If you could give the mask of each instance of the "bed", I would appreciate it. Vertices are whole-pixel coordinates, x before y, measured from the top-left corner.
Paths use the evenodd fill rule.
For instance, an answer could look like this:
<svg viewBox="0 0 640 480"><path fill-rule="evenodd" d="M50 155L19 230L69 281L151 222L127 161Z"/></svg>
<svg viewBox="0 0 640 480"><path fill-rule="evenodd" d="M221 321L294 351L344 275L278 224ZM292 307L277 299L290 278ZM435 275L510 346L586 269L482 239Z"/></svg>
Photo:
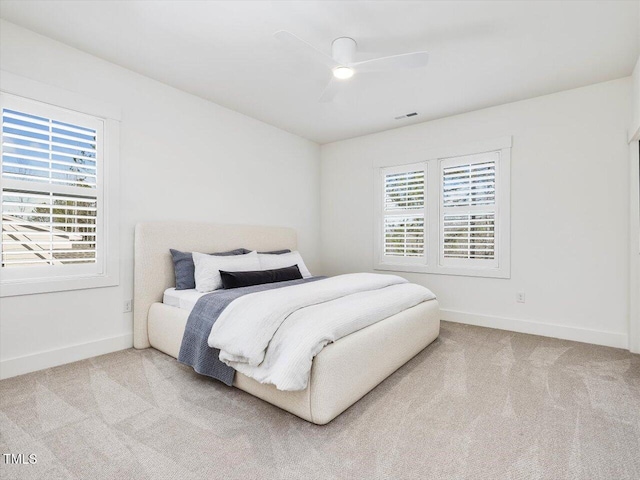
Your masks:
<svg viewBox="0 0 640 480"><path fill-rule="evenodd" d="M329 344L314 358L307 388L300 391L280 391L272 385L262 384L238 372L233 383L234 387L238 388L312 423L321 425L329 422L361 398L396 370L437 338L440 326L438 303L436 299L423 302ZM163 294L176 283L169 248L185 251L225 251L240 247L263 251L298 248L296 231L291 228L178 222L137 224L135 232L134 328L134 348L141 349L152 347L177 359L190 309L163 303Z"/></svg>

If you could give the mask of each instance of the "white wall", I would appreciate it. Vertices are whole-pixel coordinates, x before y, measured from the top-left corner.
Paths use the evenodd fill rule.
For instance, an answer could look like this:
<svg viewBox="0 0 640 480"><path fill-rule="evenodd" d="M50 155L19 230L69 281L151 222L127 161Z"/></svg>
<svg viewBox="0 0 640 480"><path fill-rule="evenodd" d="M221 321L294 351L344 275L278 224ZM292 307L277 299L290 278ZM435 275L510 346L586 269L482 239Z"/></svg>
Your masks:
<svg viewBox="0 0 640 480"><path fill-rule="evenodd" d="M325 274L372 270L374 225L373 164L393 164L411 155L418 160L422 151L511 135L513 139L511 191L512 272L510 280L422 274L402 274L412 281L425 285L437 294L446 319L627 348L629 281L628 225L629 199L627 129L631 112L631 78L618 80L321 146L321 242ZM515 303L518 290L526 293L526 304Z"/></svg>
<svg viewBox="0 0 640 480"><path fill-rule="evenodd" d="M134 73L6 22L0 24L0 69L120 106L122 110L121 135L121 275L120 287L4 298L0 299L0 373L5 376L131 346L132 314L122 314L123 300L133 298L133 231L137 221L180 220L291 226L298 230L299 246L312 272L319 264L319 146L314 143Z"/></svg>

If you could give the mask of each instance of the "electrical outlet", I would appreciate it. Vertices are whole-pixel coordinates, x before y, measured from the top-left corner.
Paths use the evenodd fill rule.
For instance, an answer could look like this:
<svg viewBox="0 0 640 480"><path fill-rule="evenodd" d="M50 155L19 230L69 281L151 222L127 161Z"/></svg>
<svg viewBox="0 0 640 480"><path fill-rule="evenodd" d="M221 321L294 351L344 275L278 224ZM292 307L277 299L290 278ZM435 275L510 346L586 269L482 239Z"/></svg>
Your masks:
<svg viewBox="0 0 640 480"><path fill-rule="evenodd" d="M516 301L519 303L525 303L525 292L518 292L516 295Z"/></svg>
<svg viewBox="0 0 640 480"><path fill-rule="evenodd" d="M128 313L132 311L132 306L133 300L129 299L124 301L123 309L123 313Z"/></svg>

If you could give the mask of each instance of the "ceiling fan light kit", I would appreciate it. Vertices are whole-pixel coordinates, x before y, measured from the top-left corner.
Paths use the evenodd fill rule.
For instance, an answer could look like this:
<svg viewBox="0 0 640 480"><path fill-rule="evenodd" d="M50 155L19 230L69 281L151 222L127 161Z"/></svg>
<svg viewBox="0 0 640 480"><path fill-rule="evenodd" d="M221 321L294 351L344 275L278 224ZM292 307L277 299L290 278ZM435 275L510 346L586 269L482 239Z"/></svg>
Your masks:
<svg viewBox="0 0 640 480"><path fill-rule="evenodd" d="M289 32L285 31L279 31L273 34L279 40L294 48L306 57L313 57L331 68L333 76L320 97L319 102L330 102L339 91L339 85L343 82L335 82L336 79L341 81L351 79L355 73L382 72L404 69L425 67L428 62L428 52L416 52L384 57L354 63L354 58L357 48L357 44L355 40L349 37L338 37L331 43L331 56L327 55L310 44Z"/></svg>
<svg viewBox="0 0 640 480"><path fill-rule="evenodd" d="M354 74L354 70L348 67L341 66L333 69L333 73L334 77L338 79L343 80L351 78Z"/></svg>

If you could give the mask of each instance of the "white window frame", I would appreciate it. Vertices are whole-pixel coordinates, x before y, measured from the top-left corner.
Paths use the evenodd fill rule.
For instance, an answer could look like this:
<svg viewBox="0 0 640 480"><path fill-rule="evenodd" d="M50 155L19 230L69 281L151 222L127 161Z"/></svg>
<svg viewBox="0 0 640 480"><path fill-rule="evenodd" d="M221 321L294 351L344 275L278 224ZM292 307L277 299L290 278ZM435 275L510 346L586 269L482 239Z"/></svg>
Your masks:
<svg viewBox="0 0 640 480"><path fill-rule="evenodd" d="M374 248L374 270L501 278L510 278L510 169L512 140L510 136L460 146L431 150L395 159L394 165L389 165L386 159L374 160L374 199L375 203ZM440 226L443 212L442 201L443 192L442 177L442 167L453 162L466 163L470 158L463 159L458 157L469 157L497 151L496 170L495 234L495 259L491 261L480 261L471 259L458 261L444 260L441 252L443 245ZM383 255L384 194L383 189L384 175L389 172L418 170L425 168L425 257L392 257Z"/></svg>
<svg viewBox="0 0 640 480"><path fill-rule="evenodd" d="M37 267L0 267L0 297L114 286L119 284L119 127L120 111L112 106L74 93L44 84L4 71L0 71L1 82L0 99L0 112L5 104L12 106L21 105L26 113L42 112L52 107L60 108L76 114L87 116L91 124L102 129L103 140L101 146L102 161L98 163L98 174L101 178L95 192L98 198L97 241L96 263L89 265L66 265L59 268ZM2 179L0 175L0 193L3 187ZM58 114L64 116L62 109Z"/></svg>

